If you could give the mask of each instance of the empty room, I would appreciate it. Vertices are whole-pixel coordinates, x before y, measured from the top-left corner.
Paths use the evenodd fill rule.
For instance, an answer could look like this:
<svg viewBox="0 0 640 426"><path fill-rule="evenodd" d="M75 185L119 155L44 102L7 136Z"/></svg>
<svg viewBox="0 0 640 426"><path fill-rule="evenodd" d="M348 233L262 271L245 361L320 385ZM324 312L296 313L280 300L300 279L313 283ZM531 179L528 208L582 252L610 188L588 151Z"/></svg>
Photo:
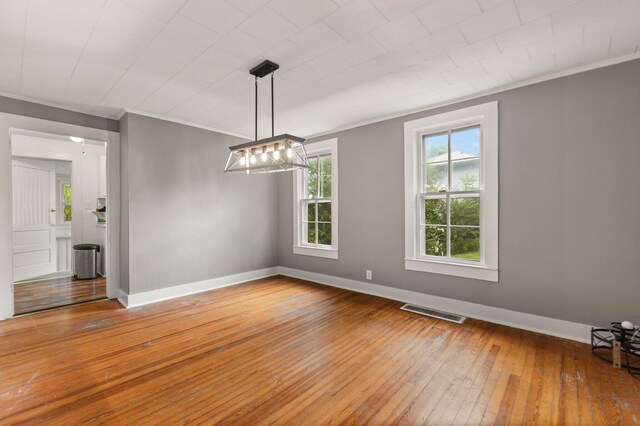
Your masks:
<svg viewBox="0 0 640 426"><path fill-rule="evenodd" d="M0 5L0 425L272 424L277 425L367 424L378 425L640 425L640 198L638 194L640 147L640 0L1 0Z"/></svg>

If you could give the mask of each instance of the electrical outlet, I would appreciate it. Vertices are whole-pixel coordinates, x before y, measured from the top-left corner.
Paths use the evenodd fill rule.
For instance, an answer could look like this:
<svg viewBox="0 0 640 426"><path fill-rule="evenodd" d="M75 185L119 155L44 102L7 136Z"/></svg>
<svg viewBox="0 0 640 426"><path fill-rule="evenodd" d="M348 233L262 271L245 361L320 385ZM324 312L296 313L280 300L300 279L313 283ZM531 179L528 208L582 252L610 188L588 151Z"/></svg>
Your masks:
<svg viewBox="0 0 640 426"><path fill-rule="evenodd" d="M372 271L370 270L366 270L366 279L368 280L372 280Z"/></svg>

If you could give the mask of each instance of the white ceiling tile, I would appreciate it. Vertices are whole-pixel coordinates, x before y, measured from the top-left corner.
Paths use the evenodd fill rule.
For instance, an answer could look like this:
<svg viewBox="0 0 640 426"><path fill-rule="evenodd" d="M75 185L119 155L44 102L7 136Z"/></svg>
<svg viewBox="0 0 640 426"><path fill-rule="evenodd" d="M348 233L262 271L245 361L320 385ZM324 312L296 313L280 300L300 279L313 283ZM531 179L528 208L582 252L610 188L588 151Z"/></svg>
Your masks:
<svg viewBox="0 0 640 426"><path fill-rule="evenodd" d="M27 3L22 0L3 0L0 4L0 46L11 47L20 50L24 40L25 22L27 10Z"/></svg>
<svg viewBox="0 0 640 426"><path fill-rule="evenodd" d="M271 0L268 4L269 7L277 12L285 18L299 27L305 28L313 24L338 9L338 6L331 0L317 0L311 1L289 0Z"/></svg>
<svg viewBox="0 0 640 426"><path fill-rule="evenodd" d="M550 16L547 16L528 23L507 31L495 36L495 40L499 48L504 52L515 49L520 49L532 43L552 37L553 34Z"/></svg>
<svg viewBox="0 0 640 426"><path fill-rule="evenodd" d="M633 6L629 7L625 6L613 11L597 20L586 24L584 28L585 41L596 40L621 31L632 31L640 26L640 2L636 2Z"/></svg>
<svg viewBox="0 0 640 426"><path fill-rule="evenodd" d="M493 73L487 74L482 76L470 78L469 81L476 91L484 91L507 85L513 82L512 78L510 74L507 70L503 70Z"/></svg>
<svg viewBox="0 0 640 426"><path fill-rule="evenodd" d="M281 72L295 67L307 61L312 57L306 50L292 42L285 39L284 41L269 49L264 53L265 57L280 65Z"/></svg>
<svg viewBox="0 0 640 426"><path fill-rule="evenodd" d="M145 51L137 60L131 69L136 69L140 71L148 73L151 76L163 76L168 79L171 78L187 65L173 60L164 55L161 55L155 52L149 51Z"/></svg>
<svg viewBox="0 0 640 426"><path fill-rule="evenodd" d="M582 45L578 47L570 47L567 49L555 52L556 64L559 70L572 68L590 63L598 62L607 58L611 39L611 37L606 37L587 45Z"/></svg>
<svg viewBox="0 0 640 426"><path fill-rule="evenodd" d="M371 0L372 3L389 21L397 19L406 14L427 3L430 0Z"/></svg>
<svg viewBox="0 0 640 426"><path fill-rule="evenodd" d="M173 116L179 119L190 120L217 106L226 102L227 98L218 95L207 90L204 90L185 101L170 111L171 116Z"/></svg>
<svg viewBox="0 0 640 426"><path fill-rule="evenodd" d="M384 16L367 0L353 0L332 14L326 17L324 21L339 34L348 40L352 40L381 26L388 22Z"/></svg>
<svg viewBox="0 0 640 426"><path fill-rule="evenodd" d="M185 0L121 0L121 1L138 10L157 19L167 22L175 15L185 2Z"/></svg>
<svg viewBox="0 0 640 426"><path fill-rule="evenodd" d="M524 63L513 64L509 66L509 71L515 81L521 81L551 73L556 72L555 57L552 55L547 56Z"/></svg>
<svg viewBox="0 0 640 426"><path fill-rule="evenodd" d="M396 49L388 53L378 57L373 61L380 67L391 73L406 69L423 62L424 60L422 57L412 45L406 45L399 49Z"/></svg>
<svg viewBox="0 0 640 426"><path fill-rule="evenodd" d="M287 20L270 8L265 6L253 14L238 27L238 28L261 42L269 47L272 47L299 32L300 28Z"/></svg>
<svg viewBox="0 0 640 426"><path fill-rule="evenodd" d="M170 20L166 26L162 30L161 34L166 37L193 48L201 52L207 49L213 45L222 37L219 33L212 31L205 27L183 16L178 14Z"/></svg>
<svg viewBox="0 0 640 426"><path fill-rule="evenodd" d="M76 67L65 91L65 95L71 99L76 101L80 101L86 104L99 104L119 79L127 70L122 67L80 62Z"/></svg>
<svg viewBox="0 0 640 426"><path fill-rule="evenodd" d="M460 84L447 86L440 89L436 90L436 93L441 96L443 100L451 100L473 94L476 90L469 82L465 82Z"/></svg>
<svg viewBox="0 0 640 426"><path fill-rule="evenodd" d="M325 73L321 68L317 67L313 68L306 64L288 70L279 75L278 80L283 82L279 84L279 93L288 93L310 84L330 74ZM335 55L335 52L327 52L326 55ZM345 62L336 61L338 65ZM319 58L323 58L322 54Z"/></svg>
<svg viewBox="0 0 640 426"><path fill-rule="evenodd" d="M81 60L89 63L128 67L135 61L148 45L149 41L135 36L128 32L123 31L107 22L98 22L84 51Z"/></svg>
<svg viewBox="0 0 640 426"><path fill-rule="evenodd" d="M428 78L434 75L439 75L447 71L453 70L457 68L457 67L450 58L446 55L441 55L443 56L437 57L419 64L409 69L421 78L424 79Z"/></svg>
<svg viewBox="0 0 640 426"><path fill-rule="evenodd" d="M233 71L232 68L213 63L207 56L200 56L181 70L181 73L205 82L212 83L218 81Z"/></svg>
<svg viewBox="0 0 640 426"><path fill-rule="evenodd" d="M636 52L638 47L640 44L640 27L632 29L629 29L617 32L612 35L611 43L609 53L610 56L617 56Z"/></svg>
<svg viewBox="0 0 640 426"><path fill-rule="evenodd" d="M413 45L422 56L426 59L430 59L435 58L450 51L466 46L468 43L460 31L455 27L451 27L436 33L428 36L413 43Z"/></svg>
<svg viewBox="0 0 640 426"><path fill-rule="evenodd" d="M407 14L373 31L371 34L380 44L388 50L392 50L399 49L419 39L426 37L429 33L419 21L414 14Z"/></svg>
<svg viewBox="0 0 640 426"><path fill-rule="evenodd" d="M188 0L179 13L208 28L213 31L224 34L231 30L247 18L248 14L237 8L221 0Z"/></svg>
<svg viewBox="0 0 640 426"><path fill-rule="evenodd" d="M488 73L492 73L507 69L512 66L516 66L528 63L530 59L527 49L523 47L523 48L511 50L502 54L481 60L481 63Z"/></svg>
<svg viewBox="0 0 640 426"><path fill-rule="evenodd" d="M178 75L153 92L153 93L135 108L157 114L163 114L174 108L207 87L208 83L202 81L186 75Z"/></svg>
<svg viewBox="0 0 640 426"><path fill-rule="evenodd" d="M493 39L488 39L483 41L466 46L460 49L455 50L449 53L449 57L459 66L462 66L501 54L501 53Z"/></svg>
<svg viewBox="0 0 640 426"><path fill-rule="evenodd" d="M453 85L457 85L462 84L468 81L472 78L475 78L486 74L486 72L480 63L474 63L461 67L442 73L442 75L449 83Z"/></svg>
<svg viewBox="0 0 640 426"><path fill-rule="evenodd" d="M164 57L171 60L175 63L185 66L199 56L202 52L190 45L181 43L161 34L157 37L154 40L144 52L147 53Z"/></svg>
<svg viewBox="0 0 640 426"><path fill-rule="evenodd" d="M576 33L553 37L545 39L529 44L527 48L532 59L538 59L547 56L569 49L582 47L583 35L580 31Z"/></svg>
<svg viewBox="0 0 640 426"><path fill-rule="evenodd" d="M335 51L343 60L353 65L357 65L375 58L387 53L387 52L374 38L369 35L364 35L344 45L337 47Z"/></svg>
<svg viewBox="0 0 640 426"><path fill-rule="evenodd" d="M509 2L484 12L481 14L464 21L459 24L460 29L470 43L476 42L495 35L520 25L520 20L516 9L513 3Z"/></svg>
<svg viewBox="0 0 640 426"><path fill-rule="evenodd" d="M167 76L152 73L138 69L129 69L126 73L116 84L107 95L102 103L103 105L118 106L129 108L133 108L168 80Z"/></svg>
<svg viewBox="0 0 640 426"><path fill-rule="evenodd" d="M313 71L310 76L314 81L335 74L353 66L354 64L351 60L347 60L336 51L330 51L307 62L301 67L297 68L297 74L304 70L312 69ZM291 78L296 72L290 74ZM292 88L288 87L286 88L289 90Z"/></svg>
<svg viewBox="0 0 640 426"><path fill-rule="evenodd" d="M20 94L30 98L52 102L57 102L63 97L65 85L64 81L61 85L59 81L53 81L46 75L40 73L35 75L27 74L23 74L21 80L21 87Z"/></svg>
<svg viewBox="0 0 640 426"><path fill-rule="evenodd" d="M267 50L268 46L264 44L260 41L242 31L235 29L230 32L219 41L216 43L215 47L230 54L239 58L244 61L255 61L259 59L263 53Z"/></svg>
<svg viewBox="0 0 640 426"><path fill-rule="evenodd" d="M529 22L533 20L555 12L580 1L581 0L515 0L516 5L523 23Z"/></svg>
<svg viewBox="0 0 640 426"><path fill-rule="evenodd" d="M415 14L424 24L431 33L436 32L474 16L482 12L476 0L456 0L455 7L451 7L451 0L434 0L415 10Z"/></svg>
<svg viewBox="0 0 640 426"><path fill-rule="evenodd" d="M554 35L560 35L565 33L574 31L577 29L582 30L583 25L602 19L613 12L619 10L620 0L586 0L556 12L551 15L554 33Z"/></svg>
<svg viewBox="0 0 640 426"><path fill-rule="evenodd" d="M512 0L478 0L478 2L482 10L485 11L501 5L507 2L514 1Z"/></svg>
<svg viewBox="0 0 640 426"><path fill-rule="evenodd" d="M224 0L228 3L237 8L250 15L265 5L269 0Z"/></svg>
<svg viewBox="0 0 640 426"><path fill-rule="evenodd" d="M420 80L421 82L420 88L422 92L428 91L432 91L449 86L450 84L445 78L440 75L430 75Z"/></svg>
<svg viewBox="0 0 640 426"><path fill-rule="evenodd" d="M346 43L345 39L324 23L321 21L293 36L290 40L307 51L310 55L315 56L319 55L335 48L340 45Z"/></svg>
<svg viewBox="0 0 640 426"><path fill-rule="evenodd" d="M100 16L100 22L104 22L110 24L115 27L136 37L144 40L148 43L159 33L166 23L140 11L122 2L113 0L109 0L105 5L102 13Z"/></svg>

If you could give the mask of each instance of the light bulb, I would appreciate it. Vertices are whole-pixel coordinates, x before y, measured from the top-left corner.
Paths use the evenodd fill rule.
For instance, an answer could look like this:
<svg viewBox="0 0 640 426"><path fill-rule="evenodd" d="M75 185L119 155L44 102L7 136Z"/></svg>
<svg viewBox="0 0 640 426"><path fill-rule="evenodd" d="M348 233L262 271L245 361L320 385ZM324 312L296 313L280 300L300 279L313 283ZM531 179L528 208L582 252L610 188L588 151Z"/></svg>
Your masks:
<svg viewBox="0 0 640 426"><path fill-rule="evenodd" d="M75 137L71 136L70 138L73 142L78 143L84 142L84 138L79 137Z"/></svg>
<svg viewBox="0 0 640 426"><path fill-rule="evenodd" d="M287 151L287 156L290 160L293 156L293 150L290 148L288 148Z"/></svg>
<svg viewBox="0 0 640 426"><path fill-rule="evenodd" d="M250 158L250 160L251 164L255 164L256 163L256 159L255 155L252 154Z"/></svg>
<svg viewBox="0 0 640 426"><path fill-rule="evenodd" d="M250 174L250 170L247 169L246 172L247 176L248 175Z"/></svg>
<svg viewBox="0 0 640 426"><path fill-rule="evenodd" d="M264 152L261 154L261 158L262 162L266 162L268 156L267 156L266 152Z"/></svg>
<svg viewBox="0 0 640 426"><path fill-rule="evenodd" d="M243 167L244 166L246 161L244 156L243 155L240 159L240 163Z"/></svg>
<svg viewBox="0 0 640 426"><path fill-rule="evenodd" d="M275 150L273 155L275 160L279 160L280 158L280 152L277 150Z"/></svg>

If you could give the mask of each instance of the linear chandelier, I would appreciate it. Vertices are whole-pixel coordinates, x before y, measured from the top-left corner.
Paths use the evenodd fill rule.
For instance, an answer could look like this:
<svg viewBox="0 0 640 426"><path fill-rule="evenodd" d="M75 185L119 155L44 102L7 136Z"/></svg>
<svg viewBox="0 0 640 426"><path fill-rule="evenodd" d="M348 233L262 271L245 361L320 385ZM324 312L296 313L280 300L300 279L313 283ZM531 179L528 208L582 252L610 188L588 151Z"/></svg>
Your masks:
<svg viewBox="0 0 640 426"><path fill-rule="evenodd" d="M270 173L310 167L303 144L305 139L288 134L274 135L274 72L278 69L279 65L267 60L250 70L250 74L255 76L255 136L254 141L230 147L231 152L225 167L225 172L232 173ZM271 123L272 137L258 140L258 79L264 77L271 74Z"/></svg>

